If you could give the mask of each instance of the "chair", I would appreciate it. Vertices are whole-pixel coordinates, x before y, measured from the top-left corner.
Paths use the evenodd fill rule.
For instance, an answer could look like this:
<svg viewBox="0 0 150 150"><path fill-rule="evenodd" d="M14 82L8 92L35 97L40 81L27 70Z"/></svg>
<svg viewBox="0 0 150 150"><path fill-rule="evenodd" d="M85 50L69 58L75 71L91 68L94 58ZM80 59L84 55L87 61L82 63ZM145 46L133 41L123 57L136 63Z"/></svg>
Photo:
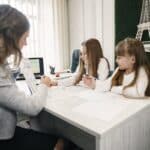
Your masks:
<svg viewBox="0 0 150 150"><path fill-rule="evenodd" d="M76 70L79 63L80 51L80 49L75 49L74 51L73 49L72 57L71 70L71 71L73 74Z"/></svg>
<svg viewBox="0 0 150 150"><path fill-rule="evenodd" d="M109 71L109 76L108 77L112 76L112 75L114 71L112 70Z"/></svg>

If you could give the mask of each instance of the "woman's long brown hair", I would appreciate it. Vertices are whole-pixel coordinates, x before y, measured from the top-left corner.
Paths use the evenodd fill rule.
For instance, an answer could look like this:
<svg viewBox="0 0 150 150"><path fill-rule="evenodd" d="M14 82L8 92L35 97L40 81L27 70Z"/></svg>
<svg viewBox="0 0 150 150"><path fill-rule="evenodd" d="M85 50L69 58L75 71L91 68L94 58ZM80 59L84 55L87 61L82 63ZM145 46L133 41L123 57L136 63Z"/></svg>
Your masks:
<svg viewBox="0 0 150 150"><path fill-rule="evenodd" d="M134 66L135 76L132 82L128 85L123 88L125 89L134 85L135 85L139 74L139 70L141 67L145 67L144 68L148 77L148 86L145 93L146 96L150 96L150 64L147 58L146 53L143 46L142 42L132 38L127 38L120 42L119 42L117 46L116 47L116 56L125 56L127 53L130 56L135 56L135 62L136 62ZM112 79L112 86L121 85L122 85L123 80L123 76L124 72L125 71L119 70L118 71L114 76Z"/></svg>
<svg viewBox="0 0 150 150"><path fill-rule="evenodd" d="M99 62L100 64L100 58L103 58L103 53L100 43L97 39L95 39L91 38L93 39L88 39L88 40L81 43L82 46L86 47L86 53L88 61L88 67L90 71L91 69L91 73L90 75L94 76L96 78L98 77L98 73L97 73ZM84 64L85 65L83 60L80 57L80 63L78 74L76 80L74 84L76 85L77 84L81 81L83 74L85 74L85 68Z"/></svg>
<svg viewBox="0 0 150 150"><path fill-rule="evenodd" d="M22 57L22 53L19 47L19 41L22 35L29 30L29 23L27 18L26 17L26 16L16 9L8 5L0 5L0 43L1 41L0 50L0 64L2 64L6 61L7 57L9 57L12 53L15 57L14 62L18 66Z"/></svg>

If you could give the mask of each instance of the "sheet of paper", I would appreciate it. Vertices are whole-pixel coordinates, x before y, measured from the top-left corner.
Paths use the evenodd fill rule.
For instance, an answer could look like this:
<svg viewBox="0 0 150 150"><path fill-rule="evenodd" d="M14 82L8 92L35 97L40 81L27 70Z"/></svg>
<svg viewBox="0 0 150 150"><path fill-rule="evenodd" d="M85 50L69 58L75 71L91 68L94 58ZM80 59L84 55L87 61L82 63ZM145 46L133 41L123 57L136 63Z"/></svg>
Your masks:
<svg viewBox="0 0 150 150"><path fill-rule="evenodd" d="M21 63L21 71L23 74L25 78L26 84L27 82L28 87L32 93L35 93L37 90L36 82L37 83L33 73L29 59L25 58L24 58Z"/></svg>

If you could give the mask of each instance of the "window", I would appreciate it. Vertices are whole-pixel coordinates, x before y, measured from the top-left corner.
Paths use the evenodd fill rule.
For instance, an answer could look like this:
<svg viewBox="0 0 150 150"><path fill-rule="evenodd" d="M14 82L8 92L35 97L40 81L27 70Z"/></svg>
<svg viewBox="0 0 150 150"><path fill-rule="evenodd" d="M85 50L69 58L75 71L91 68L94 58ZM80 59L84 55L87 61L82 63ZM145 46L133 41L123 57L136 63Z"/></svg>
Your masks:
<svg viewBox="0 0 150 150"><path fill-rule="evenodd" d="M38 0L0 0L0 4L9 4L14 7L16 8L25 14L29 20L30 24L30 35L27 41L27 46L22 49L24 57L43 57L44 59L44 67L46 71L47 73L49 64L54 65L56 60L55 58L54 60L54 36L53 31L54 33L53 20L54 20L53 17L52 12L53 14L52 4L52 0L42 0L44 1Z"/></svg>

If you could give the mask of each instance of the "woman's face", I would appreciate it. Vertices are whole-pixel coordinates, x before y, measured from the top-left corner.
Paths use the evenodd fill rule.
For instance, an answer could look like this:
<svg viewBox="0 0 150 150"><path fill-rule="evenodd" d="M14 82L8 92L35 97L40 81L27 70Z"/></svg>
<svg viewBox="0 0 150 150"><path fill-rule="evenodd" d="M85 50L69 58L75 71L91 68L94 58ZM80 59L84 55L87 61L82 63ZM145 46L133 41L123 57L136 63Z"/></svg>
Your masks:
<svg viewBox="0 0 150 150"><path fill-rule="evenodd" d="M81 48L81 53L80 57L84 62L86 65L87 61L87 57L86 48L87 47L83 46Z"/></svg>
<svg viewBox="0 0 150 150"><path fill-rule="evenodd" d="M19 41L19 48L21 49L25 46L27 45L27 39L29 35L29 31L28 31L24 33L21 37Z"/></svg>

